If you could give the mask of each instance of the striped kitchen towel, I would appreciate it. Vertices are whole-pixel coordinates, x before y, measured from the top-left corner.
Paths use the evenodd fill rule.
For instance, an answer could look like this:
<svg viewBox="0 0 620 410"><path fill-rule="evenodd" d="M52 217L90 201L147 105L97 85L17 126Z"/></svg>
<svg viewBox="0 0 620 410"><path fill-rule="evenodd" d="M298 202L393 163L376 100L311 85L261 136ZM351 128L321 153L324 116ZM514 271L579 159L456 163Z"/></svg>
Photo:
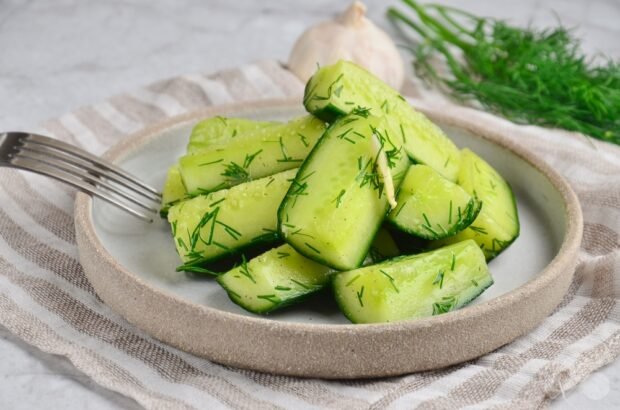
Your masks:
<svg viewBox="0 0 620 410"><path fill-rule="evenodd" d="M518 126L488 114L427 97L424 93L415 95L417 104L428 107L442 105L442 109L475 121L483 122L514 136L514 141L544 158L569 181L579 196L584 213L585 231L575 279L560 306L537 329L498 350L476 360L445 369L379 380L331 381L285 377L225 367L191 355L156 341L115 314L97 297L79 265L73 223L74 190L36 175L0 168L0 324L42 351L67 357L79 369L101 385L132 398L147 408L357 408L536 408L584 379L592 371L614 360L620 352L620 241L620 148L574 134L525 126ZM172 116L218 104L269 98L301 96L304 85L276 62L265 61L209 75L197 74L176 77L75 111L43 124L40 131L100 154L127 135Z"/></svg>

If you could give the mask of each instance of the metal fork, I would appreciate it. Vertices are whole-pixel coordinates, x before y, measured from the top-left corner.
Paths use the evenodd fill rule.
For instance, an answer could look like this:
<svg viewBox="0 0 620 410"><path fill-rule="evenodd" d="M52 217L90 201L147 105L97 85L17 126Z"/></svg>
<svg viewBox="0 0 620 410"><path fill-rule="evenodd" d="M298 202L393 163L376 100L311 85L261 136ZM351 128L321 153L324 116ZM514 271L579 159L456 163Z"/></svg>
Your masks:
<svg viewBox="0 0 620 410"><path fill-rule="evenodd" d="M30 133L18 132L0 133L0 167L7 167L30 171L62 181L84 192L100 198L143 220L151 222L158 211L161 195L157 190L142 182L137 178L116 166L72 145L44 136Z"/></svg>

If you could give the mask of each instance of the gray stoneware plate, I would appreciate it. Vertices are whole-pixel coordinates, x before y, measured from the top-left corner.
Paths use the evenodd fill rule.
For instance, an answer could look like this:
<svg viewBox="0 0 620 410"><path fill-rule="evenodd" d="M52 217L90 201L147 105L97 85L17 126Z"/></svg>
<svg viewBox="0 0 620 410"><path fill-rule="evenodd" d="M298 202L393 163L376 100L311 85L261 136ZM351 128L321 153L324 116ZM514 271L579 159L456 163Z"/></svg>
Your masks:
<svg viewBox="0 0 620 410"><path fill-rule="evenodd" d="M279 374L329 378L380 377L442 367L472 359L495 349L526 333L552 312L566 292L572 279L582 232L582 216L575 194L561 177L534 155L516 147L504 136L478 125L451 118L449 113L427 112L460 147L470 147L484 158L510 182L516 194L521 222L521 235L513 245L489 264L495 283L474 304L457 311L425 319L385 324L351 325L328 298L318 299L263 318L249 314L231 302L214 280L193 278L174 271L179 262L167 224L163 219L147 225L101 201L80 193L76 200L76 230L81 262L90 281L103 301L129 321L158 339L184 350L223 364ZM179 117L127 139L109 151L106 156L154 186L162 186L167 168L183 153L191 128L199 119L215 115L238 116L263 120L286 120L304 113L298 102L272 101L213 108Z"/></svg>

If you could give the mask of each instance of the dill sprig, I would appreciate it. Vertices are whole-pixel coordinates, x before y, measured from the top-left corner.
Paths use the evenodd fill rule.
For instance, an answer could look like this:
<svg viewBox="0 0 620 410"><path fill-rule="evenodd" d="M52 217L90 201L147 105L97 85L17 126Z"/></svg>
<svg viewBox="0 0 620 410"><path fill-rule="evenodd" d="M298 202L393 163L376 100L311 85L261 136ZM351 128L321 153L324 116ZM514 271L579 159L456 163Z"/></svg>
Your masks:
<svg viewBox="0 0 620 410"><path fill-rule="evenodd" d="M486 109L516 122L563 128L620 145L620 62L608 60L598 66L579 50L580 43L565 26L542 30L514 27L501 20L477 17L464 11L435 4L422 5L413 0L403 0L417 15L416 21L393 7L388 10L388 17L413 29L423 40L411 49L415 57L414 66L419 76L438 85L460 101L477 101ZM437 55L442 57L450 75L441 75L431 61ZM463 58L456 58L456 50Z"/></svg>

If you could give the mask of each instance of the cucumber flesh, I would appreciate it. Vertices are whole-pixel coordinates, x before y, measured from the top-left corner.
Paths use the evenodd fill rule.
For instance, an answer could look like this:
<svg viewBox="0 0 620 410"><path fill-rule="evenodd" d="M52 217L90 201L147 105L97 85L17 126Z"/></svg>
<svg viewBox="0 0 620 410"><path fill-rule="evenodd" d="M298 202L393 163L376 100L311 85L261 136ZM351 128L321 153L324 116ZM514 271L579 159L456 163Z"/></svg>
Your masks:
<svg viewBox="0 0 620 410"><path fill-rule="evenodd" d="M461 154L462 161L458 179L458 183L466 191L483 203L480 213L470 226L456 235L431 244L435 247L457 242L472 238L481 247L488 261L493 259L510 245L519 235L520 227L515 198L510 186L495 169L469 149L464 149Z"/></svg>
<svg viewBox="0 0 620 410"><path fill-rule="evenodd" d="M184 185L183 184L179 168L177 164L175 164L168 169L166 180L162 192L162 204L160 210L160 215L164 218L166 217L170 207L186 199L187 193Z"/></svg>
<svg viewBox="0 0 620 410"><path fill-rule="evenodd" d="M297 174L278 212L279 230L284 240L299 252L307 257L339 270L353 269L361 265L388 209L388 203L384 181L379 172L380 153L385 153L390 174L397 188L409 164L409 160L402 150L394 133L390 133L385 118L369 116L367 112L358 111L341 118L331 125L309 155Z"/></svg>
<svg viewBox="0 0 620 410"><path fill-rule="evenodd" d="M384 228L379 229L379 230L374 238L366 258L364 261L363 266L379 263L387 259L401 255L401 252L391 234Z"/></svg>
<svg viewBox="0 0 620 410"><path fill-rule="evenodd" d="M202 151L214 145L220 145L229 143L233 138L242 137L247 134L250 134L257 130L266 128L281 124L277 122L256 121L240 118L229 118L220 116L216 116L201 121L195 125L191 132L187 149L187 153L194 153Z"/></svg>
<svg viewBox="0 0 620 410"><path fill-rule="evenodd" d="M183 202L170 208L168 218L175 240L176 248L184 264L178 270L184 270L188 267L204 264L238 252L243 249L261 243L275 241L278 237L276 216L278 207L290 185L290 181L298 170L291 170L260 179L207 195L201 195Z"/></svg>
<svg viewBox="0 0 620 410"><path fill-rule="evenodd" d="M454 235L464 229L472 223L480 211L482 204L459 186L445 178L428 166L424 165L411 165L400 187L397 197L398 206L388 214L388 220L398 228L410 234L429 240L435 240Z"/></svg>
<svg viewBox="0 0 620 410"><path fill-rule="evenodd" d="M226 145L215 145L193 155L187 155L181 158L179 162L182 178L189 195L204 194L222 189L287 170L299 167L316 142L325 130L325 123L312 116L304 116L285 124L272 126L255 130L251 134L245 133L243 137L231 139Z"/></svg>
<svg viewBox="0 0 620 410"><path fill-rule="evenodd" d="M297 252L289 245L285 244L277 248L272 249L248 262L243 261L241 265L218 277L217 281L227 292L232 301L250 312L261 314L265 314L297 302L309 295L325 287L329 281L328 274L331 269L307 258Z"/></svg>
<svg viewBox="0 0 620 410"><path fill-rule="evenodd" d="M482 252L474 241L469 240L422 254L399 257L374 265L336 274L333 280L333 286L336 299L344 315L354 323L371 323L392 322L441 314L460 308L474 299L493 283Z"/></svg>
<svg viewBox="0 0 620 410"><path fill-rule="evenodd" d="M430 166L449 180L455 182L459 168L459 150L442 130L421 113L413 109L409 104L398 92L364 69L351 62L341 60L335 64L320 68L305 86L304 104L307 111L329 122L349 113L358 106L370 108L372 114L378 116L382 113L393 115L403 124L404 147L410 157L417 163L422 163Z"/></svg>

